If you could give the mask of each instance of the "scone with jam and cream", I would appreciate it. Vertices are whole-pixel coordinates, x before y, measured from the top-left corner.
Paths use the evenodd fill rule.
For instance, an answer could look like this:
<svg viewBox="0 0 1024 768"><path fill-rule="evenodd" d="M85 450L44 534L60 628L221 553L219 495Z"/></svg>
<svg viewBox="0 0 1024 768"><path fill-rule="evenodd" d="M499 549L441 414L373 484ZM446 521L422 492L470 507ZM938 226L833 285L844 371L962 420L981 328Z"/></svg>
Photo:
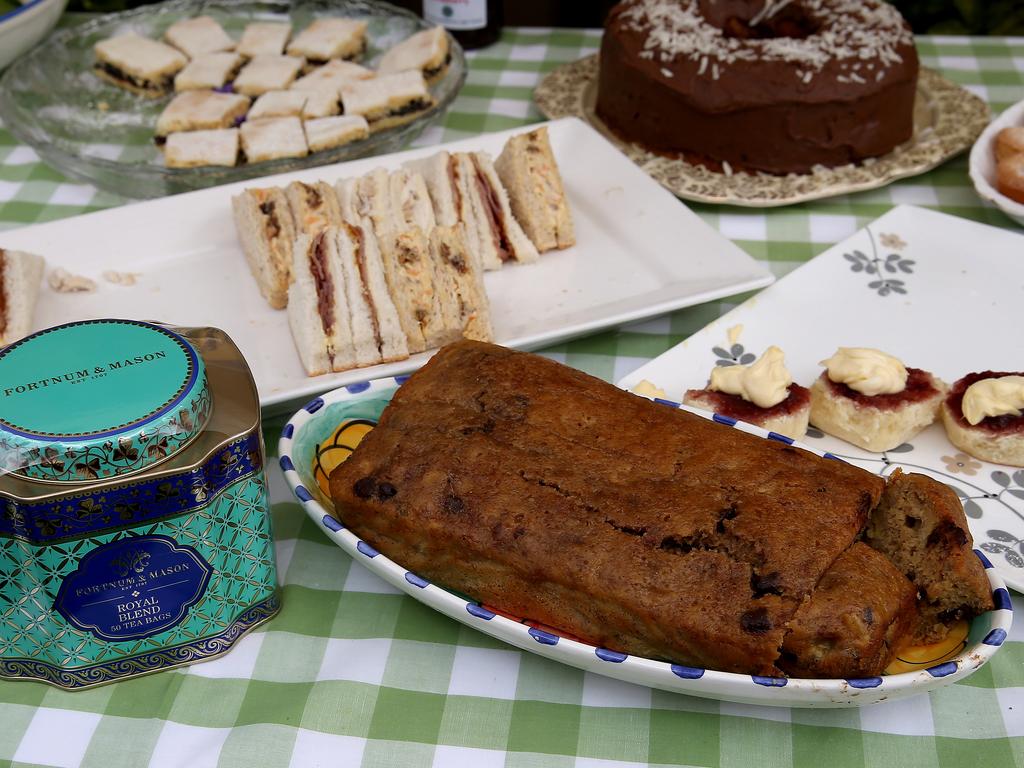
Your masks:
<svg viewBox="0 0 1024 768"><path fill-rule="evenodd" d="M803 438L807 428L810 412L810 394L808 389L794 383L785 363L783 350L771 345L759 359L749 365L718 366L712 370L707 388L687 390L683 399L683 404L712 411L720 415L747 422L782 435L796 439Z"/></svg>
<svg viewBox="0 0 1024 768"><path fill-rule="evenodd" d="M821 362L827 368L811 387L811 422L825 432L869 451L880 452L892 449L909 440L934 421L947 388L942 381L929 372L916 368L908 368L897 358L879 350L867 348L840 347L833 356Z"/></svg>
<svg viewBox="0 0 1024 768"><path fill-rule="evenodd" d="M968 374L953 384L942 405L942 418L950 441L958 448L982 460L1015 466L1024 466L1024 373L986 371Z"/></svg>

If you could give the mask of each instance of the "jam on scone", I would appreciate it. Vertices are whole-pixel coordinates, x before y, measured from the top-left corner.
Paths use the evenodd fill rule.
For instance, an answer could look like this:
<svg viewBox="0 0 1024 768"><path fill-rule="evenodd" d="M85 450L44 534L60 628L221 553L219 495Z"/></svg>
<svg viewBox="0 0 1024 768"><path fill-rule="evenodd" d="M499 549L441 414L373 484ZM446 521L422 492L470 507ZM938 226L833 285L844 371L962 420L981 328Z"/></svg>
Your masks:
<svg viewBox="0 0 1024 768"><path fill-rule="evenodd" d="M810 393L806 388L794 383L784 361L784 353L777 346L770 346L759 359L749 365L719 366L712 370L707 388L688 390L684 395L683 404L712 411L721 415L747 422L795 439L802 438L806 432L810 413Z"/></svg>
<svg viewBox="0 0 1024 768"><path fill-rule="evenodd" d="M827 368L810 388L811 406L810 420L817 427L827 433L870 451L880 452L892 449L909 440L935 420L939 406L946 391L946 385L931 373L917 368L907 368L898 358L875 349L840 347L833 356L821 363Z"/></svg>
<svg viewBox="0 0 1024 768"><path fill-rule="evenodd" d="M942 405L942 418L950 441L958 448L982 460L1014 466L1024 466L1024 373L985 371L966 375L954 384Z"/></svg>

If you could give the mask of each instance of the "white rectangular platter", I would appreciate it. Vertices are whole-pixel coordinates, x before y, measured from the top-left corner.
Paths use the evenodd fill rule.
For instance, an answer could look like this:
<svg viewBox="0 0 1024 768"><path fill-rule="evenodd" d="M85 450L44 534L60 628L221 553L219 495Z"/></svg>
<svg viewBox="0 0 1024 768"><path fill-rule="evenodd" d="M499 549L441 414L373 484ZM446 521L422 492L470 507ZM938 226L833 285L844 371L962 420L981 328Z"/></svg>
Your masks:
<svg viewBox="0 0 1024 768"><path fill-rule="evenodd" d="M930 371L950 385L970 371L1021 371L1024 365L1019 339L1024 320L1024 236L923 209L904 206L894 209L620 381L619 386L629 389L644 378L658 385L672 401L679 401L686 389L705 387L712 366L730 362L748 363L772 344L781 346L794 381L808 387L821 372L820 362L841 346L874 347L895 355L908 365ZM1009 586L1024 592L1024 470L980 461L962 453L949 442L940 421L906 443L883 454L869 452L812 429L803 441L818 450L828 451L870 471L886 476L896 466L931 476L950 485L962 499L976 547L982 549ZM734 344L728 340L728 328L743 327Z"/></svg>
<svg viewBox="0 0 1024 768"><path fill-rule="evenodd" d="M220 327L234 339L251 365L264 407L300 399L348 383L409 372L426 362L427 352L404 361L313 378L306 377L294 348L285 312L271 310L260 295L238 244L231 214L231 197L249 186L284 186L294 180L332 182L382 166L392 170L408 159L428 156L442 149L499 154L506 140L522 128L425 148L213 188L0 233L0 247L39 253L49 264L95 279L99 288L95 293L59 294L43 287L35 318L37 329L84 318L109 317L150 320L184 326ZM572 117L547 124L576 224L577 244L571 248L544 254L538 264L509 266L485 276L497 343L522 349L535 348L605 328L767 285L774 280L769 272L700 219L586 124ZM114 285L101 278L105 270L138 273L135 286Z"/></svg>

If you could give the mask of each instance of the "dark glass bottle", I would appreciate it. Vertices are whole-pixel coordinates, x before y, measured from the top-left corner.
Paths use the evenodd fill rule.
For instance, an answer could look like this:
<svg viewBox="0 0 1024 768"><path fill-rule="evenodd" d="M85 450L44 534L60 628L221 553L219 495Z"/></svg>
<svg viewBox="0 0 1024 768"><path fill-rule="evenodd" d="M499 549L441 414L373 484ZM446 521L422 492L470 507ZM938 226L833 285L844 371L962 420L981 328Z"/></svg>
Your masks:
<svg viewBox="0 0 1024 768"><path fill-rule="evenodd" d="M465 49L474 49L490 45L498 39L503 22L503 0L423 0L423 15L426 21L445 26Z"/></svg>

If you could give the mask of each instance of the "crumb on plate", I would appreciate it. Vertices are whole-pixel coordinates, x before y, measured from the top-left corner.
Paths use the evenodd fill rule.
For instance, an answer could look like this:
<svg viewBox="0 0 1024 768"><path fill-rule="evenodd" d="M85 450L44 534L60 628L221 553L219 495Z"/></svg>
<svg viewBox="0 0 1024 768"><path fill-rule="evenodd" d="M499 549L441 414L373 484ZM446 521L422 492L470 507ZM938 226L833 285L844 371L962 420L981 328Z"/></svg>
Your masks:
<svg viewBox="0 0 1024 768"><path fill-rule="evenodd" d="M107 270L102 273L102 277L108 282L118 285L127 286L131 286L136 284L139 273L127 272L120 272L112 270Z"/></svg>
<svg viewBox="0 0 1024 768"><path fill-rule="evenodd" d="M87 277L73 274L63 268L59 267L52 270L49 274L47 280L49 285L54 292L63 293L95 292L97 287L95 281Z"/></svg>

